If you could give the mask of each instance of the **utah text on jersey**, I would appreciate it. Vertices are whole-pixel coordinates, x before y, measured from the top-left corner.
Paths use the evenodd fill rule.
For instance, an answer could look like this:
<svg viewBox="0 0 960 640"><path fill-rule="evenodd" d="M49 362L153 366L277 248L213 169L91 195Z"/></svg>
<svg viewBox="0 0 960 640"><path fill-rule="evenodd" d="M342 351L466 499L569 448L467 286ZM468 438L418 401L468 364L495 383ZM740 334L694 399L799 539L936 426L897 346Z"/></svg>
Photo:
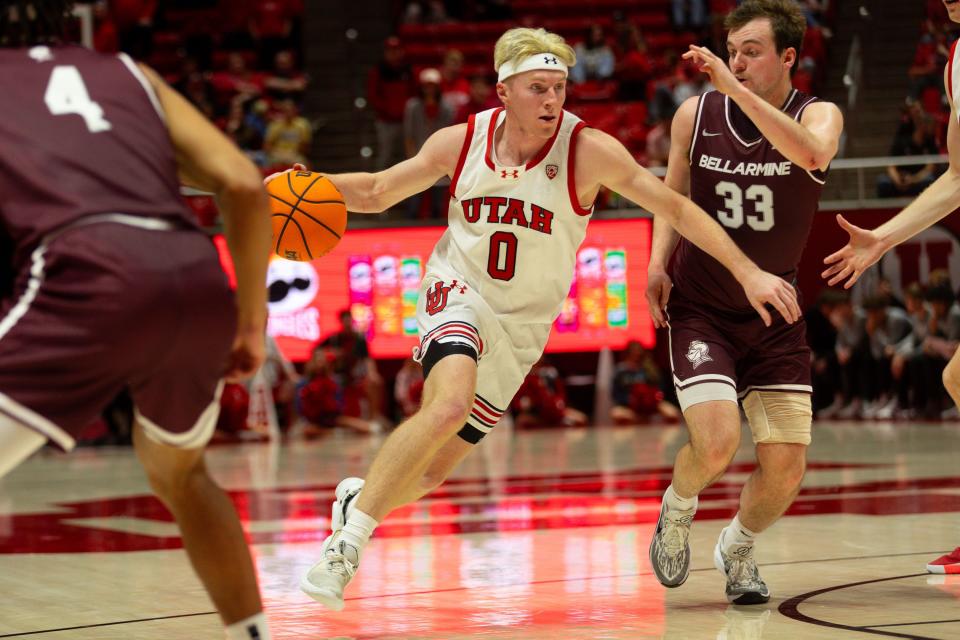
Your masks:
<svg viewBox="0 0 960 640"><path fill-rule="evenodd" d="M464 218L469 223L476 223L482 219L487 223L494 224L514 225L535 230L548 235L552 233L552 224L554 213L534 203L527 203L521 199L495 196L487 196L461 200Z"/></svg>

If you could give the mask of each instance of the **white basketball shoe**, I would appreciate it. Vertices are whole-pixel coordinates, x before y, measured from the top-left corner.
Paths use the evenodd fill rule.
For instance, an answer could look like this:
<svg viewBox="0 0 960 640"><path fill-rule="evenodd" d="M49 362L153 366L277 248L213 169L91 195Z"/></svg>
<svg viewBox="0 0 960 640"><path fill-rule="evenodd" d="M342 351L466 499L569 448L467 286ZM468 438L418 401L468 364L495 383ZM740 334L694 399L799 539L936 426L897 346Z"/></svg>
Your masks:
<svg viewBox="0 0 960 640"><path fill-rule="evenodd" d="M324 542L322 559L312 567L301 580L300 587L302 591L331 610L338 611L344 609L343 590L355 574L360 561L360 549L343 540L340 534L349 516L352 506L363 487L363 478L347 478L339 483L335 491L336 499L332 502L331 517L331 533Z"/></svg>

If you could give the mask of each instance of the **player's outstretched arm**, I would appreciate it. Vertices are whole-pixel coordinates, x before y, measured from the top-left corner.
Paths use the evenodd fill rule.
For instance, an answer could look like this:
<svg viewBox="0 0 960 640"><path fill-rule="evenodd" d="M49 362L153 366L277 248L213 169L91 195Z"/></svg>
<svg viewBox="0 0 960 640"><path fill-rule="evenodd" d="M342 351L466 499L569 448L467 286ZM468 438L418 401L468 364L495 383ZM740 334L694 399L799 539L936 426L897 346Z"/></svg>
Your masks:
<svg viewBox="0 0 960 640"><path fill-rule="evenodd" d="M773 321L764 304L770 304L791 324L801 316L794 288L782 279L761 270L737 246L717 222L693 202L670 189L648 171L636 163L621 143L605 133L592 129L585 129L581 134L577 160L578 167L584 167L588 182L605 186L627 197L659 217L663 217L682 235L723 264L743 287L747 298L768 327Z"/></svg>
<svg viewBox="0 0 960 640"><path fill-rule="evenodd" d="M264 337L267 304L265 282L270 251L271 233L269 202L259 171L241 151L186 100L149 68L141 65L163 108L176 156L179 171L184 183L215 194L223 217L225 234L235 266L237 279L238 330L227 373L229 378L244 378L256 373L265 356Z"/></svg>
<svg viewBox="0 0 960 640"><path fill-rule="evenodd" d="M705 47L690 45L689 49L682 57L696 62L718 90L734 100L774 147L795 164L807 170L825 170L838 151L839 141L843 126L843 118L838 106L828 102L814 102L805 109L799 123L748 89L737 79L724 60Z"/></svg>
<svg viewBox="0 0 960 640"><path fill-rule="evenodd" d="M838 223L851 235L847 245L825 258L824 263L829 266L822 274L830 286L843 282L844 288L850 288L865 270L878 261L886 251L922 231L957 209L960 204L960 128L958 124L956 111L952 109L948 126L947 140L950 163L947 171L936 180L907 207L884 224L871 231L859 228L849 223L841 216L837 215Z"/></svg>
<svg viewBox="0 0 960 640"><path fill-rule="evenodd" d="M358 213L381 213L401 201L425 190L435 184L441 177L453 175L467 129L466 123L442 129L430 136L416 155L389 168L376 173L360 173L328 174L327 176L344 196L348 211Z"/></svg>
<svg viewBox="0 0 960 640"><path fill-rule="evenodd" d="M649 309L656 328L667 327L665 311L672 287L672 282L667 271L667 266L679 240L680 236L664 217L655 217L653 223L653 235L650 261L648 265L648 278L646 296ZM680 106L675 115L671 127L671 144L666 175L664 183L667 187L683 195L689 195L690 171L688 158L699 97L690 97Z"/></svg>

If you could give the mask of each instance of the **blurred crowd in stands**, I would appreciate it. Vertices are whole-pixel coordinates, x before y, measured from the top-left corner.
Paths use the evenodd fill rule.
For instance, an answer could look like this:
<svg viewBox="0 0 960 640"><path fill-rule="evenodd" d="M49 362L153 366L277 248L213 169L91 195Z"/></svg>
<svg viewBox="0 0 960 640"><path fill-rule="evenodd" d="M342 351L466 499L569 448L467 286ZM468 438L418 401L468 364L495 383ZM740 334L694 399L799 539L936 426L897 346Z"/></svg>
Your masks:
<svg viewBox="0 0 960 640"><path fill-rule="evenodd" d="M231 137L265 170L306 161L313 133L310 122L299 113L308 81L301 62L303 0L121 0L98 0L91 3L94 15L94 48L104 52L123 51L149 64Z"/></svg>
<svg viewBox="0 0 960 640"><path fill-rule="evenodd" d="M950 114L950 99L944 91L944 71L951 50L960 33L955 30L940 0L925 0L926 17L921 26L921 36L908 72L909 88L890 150L889 156L934 155L946 153L946 135ZM921 163L912 165L888 166L886 172L877 178L876 190L878 198L917 196L945 170L945 164Z"/></svg>
<svg viewBox="0 0 960 640"><path fill-rule="evenodd" d="M611 0L595 3L532 0L455 2L438 0L411 0L402 9L397 35L386 40L382 61L369 72L368 99L375 116L377 136L375 168L383 168L414 154L431 133L448 125L466 121L470 114L499 105L490 57L496 37L512 26L541 26L564 35L576 50L578 62L570 71L566 107L594 126L619 138L642 165L665 166L670 144L670 122L681 101L712 89L705 75L679 56L692 44L704 45L722 53L726 51L722 19L737 2L733 0L670 0L668 13L655 4ZM825 0L802 0L809 24L793 84L800 90L814 92L823 75L833 7ZM442 184L436 191L414 200L406 210L407 218L433 218L446 215ZM621 204L610 194L602 193L598 205L602 208Z"/></svg>
<svg viewBox="0 0 960 640"><path fill-rule="evenodd" d="M948 271L933 270L925 283L914 282L904 289L902 299L895 296L889 281L883 279L855 305L847 291L825 288L805 315L813 361L814 410L819 418L847 418L886 419L901 418L934 419L958 417L956 409L944 389L942 378L945 365L960 344L960 308Z"/></svg>

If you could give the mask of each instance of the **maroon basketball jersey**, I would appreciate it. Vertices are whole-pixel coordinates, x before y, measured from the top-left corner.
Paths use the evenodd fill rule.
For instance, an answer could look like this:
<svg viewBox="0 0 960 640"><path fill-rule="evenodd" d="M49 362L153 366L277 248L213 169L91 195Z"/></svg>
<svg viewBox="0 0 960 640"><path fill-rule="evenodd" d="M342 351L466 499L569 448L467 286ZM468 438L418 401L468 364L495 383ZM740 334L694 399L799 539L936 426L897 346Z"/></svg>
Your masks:
<svg viewBox="0 0 960 640"><path fill-rule="evenodd" d="M146 78L129 58L99 54L77 46L0 49L0 219L17 247L18 259L44 236L89 214L116 213L179 220L192 225L192 219L180 196L173 146L156 97Z"/></svg>
<svg viewBox="0 0 960 640"><path fill-rule="evenodd" d="M825 172L807 170L793 163L776 150L735 103L719 91L710 91L700 98L690 152L690 198L717 220L745 254L765 270L792 282L812 224L826 176ZM693 303L733 312L748 312L752 309L741 287L725 267L685 239L681 239L673 261L672 278L679 292ZM781 110L798 121L804 109L818 98L793 90Z"/></svg>

